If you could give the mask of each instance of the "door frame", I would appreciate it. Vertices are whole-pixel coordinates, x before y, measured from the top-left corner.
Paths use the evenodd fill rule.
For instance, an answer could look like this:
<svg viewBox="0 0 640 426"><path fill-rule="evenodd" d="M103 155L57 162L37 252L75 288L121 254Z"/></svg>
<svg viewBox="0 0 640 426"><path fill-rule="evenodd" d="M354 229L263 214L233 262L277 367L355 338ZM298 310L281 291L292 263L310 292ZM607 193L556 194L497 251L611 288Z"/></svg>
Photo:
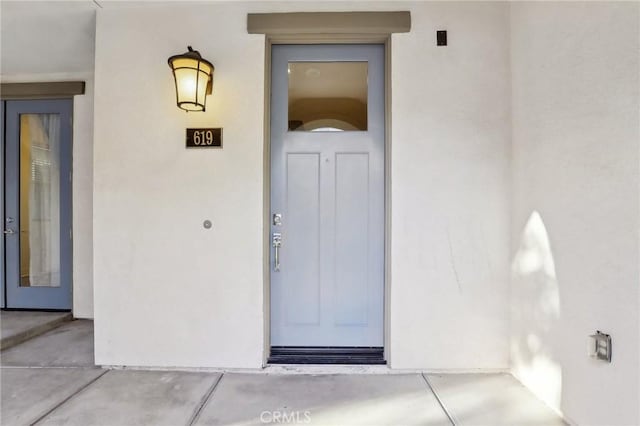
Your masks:
<svg viewBox="0 0 640 426"><path fill-rule="evenodd" d="M391 366L390 337L390 307L391 263L390 258L391 236L391 81L391 34L359 34L355 35L325 34L312 35L308 34L286 34L286 35L265 36L264 124L263 147L263 281L263 347L262 366L267 366L271 348L270 332L271 328L270 302L271 298L270 265L271 243L270 221L271 215L271 143L270 139L271 97L271 66L272 46L279 44L379 44L384 45L384 105L385 113L384 160L385 165L384 188L384 283L383 337L384 358L388 366Z"/></svg>
<svg viewBox="0 0 640 426"><path fill-rule="evenodd" d="M5 105L5 100L0 98L0 121L2 124L2 134L0 134L0 138L2 141L2 145L0 148L0 188L2 192L0 194L0 225L3 231L6 224L5 221L5 171L6 126ZM6 309L5 296L6 291L5 250L5 238L3 234L0 244L0 309Z"/></svg>

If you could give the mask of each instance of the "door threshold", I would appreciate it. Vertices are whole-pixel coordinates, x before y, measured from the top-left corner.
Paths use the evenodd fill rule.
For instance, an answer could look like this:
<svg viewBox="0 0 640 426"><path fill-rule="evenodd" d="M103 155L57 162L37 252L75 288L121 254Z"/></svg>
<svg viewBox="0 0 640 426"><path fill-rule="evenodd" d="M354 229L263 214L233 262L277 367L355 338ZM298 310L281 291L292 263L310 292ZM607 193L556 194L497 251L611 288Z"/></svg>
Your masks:
<svg viewBox="0 0 640 426"><path fill-rule="evenodd" d="M315 347L289 346L272 346L270 355L268 359L268 364L322 364L363 365L385 365L384 355L384 351L383 347Z"/></svg>
<svg viewBox="0 0 640 426"><path fill-rule="evenodd" d="M61 313L66 312L71 313L71 309L60 309L38 308L16 308L6 307L4 308L0 308L1 311L12 312L12 311L29 312L40 312L57 313Z"/></svg>

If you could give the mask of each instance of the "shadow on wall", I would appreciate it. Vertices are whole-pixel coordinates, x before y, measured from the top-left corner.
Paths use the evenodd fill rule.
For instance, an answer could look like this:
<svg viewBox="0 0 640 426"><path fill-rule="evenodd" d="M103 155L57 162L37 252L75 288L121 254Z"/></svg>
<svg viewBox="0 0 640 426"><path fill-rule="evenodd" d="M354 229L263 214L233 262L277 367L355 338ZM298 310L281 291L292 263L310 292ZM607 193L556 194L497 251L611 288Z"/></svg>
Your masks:
<svg viewBox="0 0 640 426"><path fill-rule="evenodd" d="M554 259L546 227L540 214L535 210L530 216L521 234L520 243L512 263L512 285L511 322L512 326L510 347L512 370L513 374L539 398L560 412L562 395L562 368L553 348L558 346L556 330L561 317L561 303Z"/></svg>

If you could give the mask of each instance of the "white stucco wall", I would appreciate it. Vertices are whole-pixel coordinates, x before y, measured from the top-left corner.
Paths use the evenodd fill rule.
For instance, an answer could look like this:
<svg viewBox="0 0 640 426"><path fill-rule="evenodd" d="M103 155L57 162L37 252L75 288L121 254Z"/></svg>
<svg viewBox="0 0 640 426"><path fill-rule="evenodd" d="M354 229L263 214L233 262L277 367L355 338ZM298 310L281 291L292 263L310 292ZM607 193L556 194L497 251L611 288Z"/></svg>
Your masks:
<svg viewBox="0 0 640 426"><path fill-rule="evenodd" d="M588 3L515 3L511 5L511 28L513 92L513 173L514 181L511 307L511 361L514 374L540 397L562 412L574 423L587 425L631 425L640 423L638 408L640 368L639 335L639 196L638 192L639 172L639 7L638 3ZM611 365L587 358L587 337L597 330L611 334L613 341L613 359Z"/></svg>
<svg viewBox="0 0 640 426"><path fill-rule="evenodd" d="M107 364L257 368L262 364L264 307L262 270L264 53L264 36L246 34L246 12L305 10L412 10L413 32L392 37L393 73L391 295L390 355L393 368L470 369L507 368L508 200L509 89L508 6L502 3L252 3L231 3L162 8L106 8L98 12L96 33L95 92L94 256L96 363ZM208 99L207 112L186 114L175 107L173 83L165 58L185 50L189 43L215 64L214 94ZM224 127L224 150L185 150L184 128L198 126ZM435 30L449 29L450 47L435 48ZM211 231L201 228L205 218L214 221Z"/></svg>
<svg viewBox="0 0 640 426"><path fill-rule="evenodd" d="M510 118L509 41L508 5L503 3L421 3L412 8L412 32L394 35L392 50L392 121L391 350L391 365L400 368L458 369L491 368L508 368L507 344L508 220ZM434 37L438 29L448 29L449 47L437 47Z"/></svg>
<svg viewBox="0 0 640 426"><path fill-rule="evenodd" d="M246 34L246 15L242 6L224 5L159 8L102 10L98 13L96 33L96 79L94 169L94 234L95 356L97 364L221 367L259 367L262 362L263 333L262 240L262 179L264 39ZM169 56L186 51L189 43L216 66L213 95L208 100L207 113L186 113L176 107L174 82L166 61ZM185 127L224 127L224 150L185 150ZM205 230L201 224L206 218L214 222L211 230Z"/></svg>
<svg viewBox="0 0 640 426"><path fill-rule="evenodd" d="M74 140L73 155L73 276L74 281L73 290L73 313L75 318L93 318L93 173L93 72L82 79L86 82L84 95L74 97L74 121L73 136Z"/></svg>

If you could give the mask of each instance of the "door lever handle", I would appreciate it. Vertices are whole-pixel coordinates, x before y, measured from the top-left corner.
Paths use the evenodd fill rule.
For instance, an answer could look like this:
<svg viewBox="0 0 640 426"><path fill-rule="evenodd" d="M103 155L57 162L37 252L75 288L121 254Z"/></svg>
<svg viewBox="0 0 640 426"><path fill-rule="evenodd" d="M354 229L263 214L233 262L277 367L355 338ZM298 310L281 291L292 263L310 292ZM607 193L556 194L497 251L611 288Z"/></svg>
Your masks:
<svg viewBox="0 0 640 426"><path fill-rule="evenodd" d="M16 234L15 230L11 229L7 229L2 232L7 235L11 235Z"/></svg>
<svg viewBox="0 0 640 426"><path fill-rule="evenodd" d="M274 271L278 272L279 270L280 272L280 262L279 251L281 247L282 242L282 238L281 233L273 233L272 238L272 245L274 248Z"/></svg>

